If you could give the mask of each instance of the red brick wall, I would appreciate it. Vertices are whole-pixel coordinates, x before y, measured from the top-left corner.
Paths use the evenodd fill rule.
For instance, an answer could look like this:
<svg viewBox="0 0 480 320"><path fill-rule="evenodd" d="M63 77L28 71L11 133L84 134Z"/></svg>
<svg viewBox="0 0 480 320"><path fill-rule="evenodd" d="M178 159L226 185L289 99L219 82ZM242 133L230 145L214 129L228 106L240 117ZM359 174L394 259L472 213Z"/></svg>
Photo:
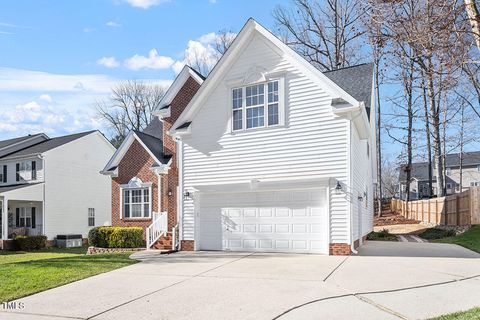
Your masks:
<svg viewBox="0 0 480 320"><path fill-rule="evenodd" d="M192 77L189 77L183 86L179 91L177 95L170 104L170 108L171 112L170 117L163 119L163 136L164 154L173 156L172 163L167 179L163 179L162 186L165 194L167 194L170 189L173 195L169 197L168 196L162 197L162 206L164 211L168 211L168 220L169 230L177 224L177 196L182 196L177 194L177 187L179 183L179 172L177 167L176 148L176 141L169 135L167 133L183 111L198 90L200 86Z"/></svg>
<svg viewBox="0 0 480 320"><path fill-rule="evenodd" d="M351 253L351 249L349 244L345 243L331 243L330 246L330 250L329 254L332 255L350 255Z"/></svg>
<svg viewBox="0 0 480 320"><path fill-rule="evenodd" d="M181 250L184 251L194 251L194 241L192 240L182 240L181 243Z"/></svg>
<svg viewBox="0 0 480 320"><path fill-rule="evenodd" d="M141 227L145 230L147 226L151 224L151 219L127 219L129 220L120 219L120 185L128 183L133 177L137 177L143 181L141 182L152 182L152 211L158 211L158 183L156 175L150 170L155 161L136 139L135 139L119 164L118 169L118 177L112 178L112 226Z"/></svg>
<svg viewBox="0 0 480 320"><path fill-rule="evenodd" d="M134 141L118 166L118 177L112 179L112 225L117 226L132 226L141 227L145 230L151 223L151 219L145 220L140 219L134 220L124 220L120 219L120 189L119 185L128 183L132 177L139 177L143 182L152 182L152 211L166 211L168 215L168 229L171 230L177 223L177 188L179 181L176 154L176 144L173 138L167 133L196 93L200 86L194 79L190 77L179 91L177 95L170 104L171 116L167 118L163 119L163 134L164 154L172 156L171 168L166 175L161 175L161 208L158 208L158 181L156 176L150 169L155 162L137 140ZM171 235L170 234L158 241L154 248L161 249L167 249L171 248ZM167 195L171 191L171 196ZM191 250L193 250L193 245L191 245Z"/></svg>

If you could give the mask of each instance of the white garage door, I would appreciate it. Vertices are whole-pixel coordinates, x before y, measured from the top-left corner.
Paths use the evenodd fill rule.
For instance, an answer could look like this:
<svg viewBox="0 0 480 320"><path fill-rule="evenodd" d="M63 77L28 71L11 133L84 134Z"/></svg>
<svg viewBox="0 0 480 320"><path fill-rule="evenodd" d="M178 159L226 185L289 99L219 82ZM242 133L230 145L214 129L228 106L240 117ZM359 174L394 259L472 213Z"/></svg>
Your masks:
<svg viewBox="0 0 480 320"><path fill-rule="evenodd" d="M200 194L198 217L199 249L204 250L260 251L269 252L305 252L328 253L328 220L325 189L317 190L298 190L217 194Z"/></svg>

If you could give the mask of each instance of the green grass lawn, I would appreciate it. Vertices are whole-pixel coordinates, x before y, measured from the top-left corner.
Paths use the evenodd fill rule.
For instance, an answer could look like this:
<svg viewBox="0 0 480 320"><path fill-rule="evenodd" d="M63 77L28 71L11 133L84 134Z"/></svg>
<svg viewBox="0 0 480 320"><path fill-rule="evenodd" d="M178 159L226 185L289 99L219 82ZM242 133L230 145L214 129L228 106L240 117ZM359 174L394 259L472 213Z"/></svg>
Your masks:
<svg viewBox="0 0 480 320"><path fill-rule="evenodd" d="M85 255L87 248L74 248L66 249L53 247L37 251L27 252L0 252L0 302L9 301L62 285L98 274L129 265L138 262L129 258L132 252L126 253L98 254L99 255Z"/></svg>
<svg viewBox="0 0 480 320"><path fill-rule="evenodd" d="M430 320L480 320L480 308L475 308L470 310L462 312L453 313L453 314L444 315L439 317L433 318Z"/></svg>
<svg viewBox="0 0 480 320"><path fill-rule="evenodd" d="M476 225L464 233L458 236L449 237L441 239L433 240L436 242L456 244L477 252L480 253L480 225Z"/></svg>

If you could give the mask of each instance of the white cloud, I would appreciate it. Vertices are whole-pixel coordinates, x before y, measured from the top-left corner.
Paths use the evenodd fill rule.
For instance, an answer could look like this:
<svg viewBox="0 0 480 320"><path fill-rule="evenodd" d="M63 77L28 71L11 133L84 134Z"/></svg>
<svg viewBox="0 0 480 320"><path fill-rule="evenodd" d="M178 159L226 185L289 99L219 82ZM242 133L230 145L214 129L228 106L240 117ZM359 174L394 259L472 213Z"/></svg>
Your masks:
<svg viewBox="0 0 480 320"><path fill-rule="evenodd" d="M0 68L0 140L11 138L31 133L44 132L50 135L54 136L95 129L106 131L104 124L96 118L95 102L108 97L113 86L123 80L101 75L85 75L77 74L63 75L44 72L6 68ZM146 82L166 87L171 84L172 80L151 79Z"/></svg>
<svg viewBox="0 0 480 320"><path fill-rule="evenodd" d="M51 103L53 99L52 99L50 95L46 94L43 94L39 96L39 100L44 101L50 103Z"/></svg>
<svg viewBox="0 0 480 320"><path fill-rule="evenodd" d="M116 22L112 21L108 21L105 25L109 27L116 28L121 27L122 25Z"/></svg>
<svg viewBox="0 0 480 320"><path fill-rule="evenodd" d="M115 57L103 57L95 62L98 64L104 66L108 68L116 68L119 66L119 62L117 61Z"/></svg>
<svg viewBox="0 0 480 320"><path fill-rule="evenodd" d="M209 3L212 4L216 4L217 2L217 0L209 0Z"/></svg>
<svg viewBox="0 0 480 320"><path fill-rule="evenodd" d="M92 32L96 30L95 28L87 27L86 26L83 30L84 33L88 33Z"/></svg>
<svg viewBox="0 0 480 320"><path fill-rule="evenodd" d="M153 6L159 5L168 2L170 2L170 0L124 0L124 2L126 2L132 6L135 7L144 9L148 9Z"/></svg>
<svg viewBox="0 0 480 320"><path fill-rule="evenodd" d="M212 69L221 56L215 48L216 43L221 41L219 34L212 32L201 36L196 40L190 40L183 54L183 59L176 61L172 67L175 73L179 73L185 64L187 64L194 68L198 69L197 71L205 74ZM228 41L232 41L236 34L232 33L227 33Z"/></svg>
<svg viewBox="0 0 480 320"><path fill-rule="evenodd" d="M136 54L130 58L129 58L124 61L124 65L129 69L134 70L145 69L143 68L150 69L165 69L169 68L174 64L174 60L170 57L164 56L159 56L156 49L150 49L148 57Z"/></svg>

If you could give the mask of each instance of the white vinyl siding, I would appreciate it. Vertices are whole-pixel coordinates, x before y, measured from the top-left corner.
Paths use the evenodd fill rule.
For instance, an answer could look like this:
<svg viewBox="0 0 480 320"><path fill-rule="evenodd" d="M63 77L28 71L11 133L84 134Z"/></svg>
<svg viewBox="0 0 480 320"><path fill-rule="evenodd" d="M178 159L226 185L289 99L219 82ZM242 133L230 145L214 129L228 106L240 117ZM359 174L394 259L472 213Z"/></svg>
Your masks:
<svg viewBox="0 0 480 320"><path fill-rule="evenodd" d="M359 237L359 232L363 233L360 236L364 236L373 230L373 186L371 178L372 171L372 167L368 152L367 140L361 140L355 127L352 124L352 133L351 154L352 176L352 184L351 193L352 197L351 208L353 215L352 227L353 235L353 241L357 240ZM361 218L362 224L360 229L359 224L359 209L361 209ZM371 156L375 156L373 153Z"/></svg>
<svg viewBox="0 0 480 320"><path fill-rule="evenodd" d="M226 86L219 85L204 102L192 123L192 135L184 138L183 150L184 154L184 191L192 191L196 186L227 183L243 183L255 179L299 179L315 177L324 178L336 178L348 185L348 156L349 152L348 121L332 114L331 97L322 88L318 82L299 72L291 62L277 53L261 39L257 35L232 66L227 76L233 78L243 77L254 64L260 66L269 72L281 74L284 81L284 88L278 88L285 93L285 112L284 125L262 130L248 130L239 134L232 134L226 125L232 118L232 91ZM349 235L348 227L349 205L344 194L332 195L330 207L331 241L347 243ZM194 240L194 206L193 199L186 199L184 203L184 211L182 229L184 240Z"/></svg>

